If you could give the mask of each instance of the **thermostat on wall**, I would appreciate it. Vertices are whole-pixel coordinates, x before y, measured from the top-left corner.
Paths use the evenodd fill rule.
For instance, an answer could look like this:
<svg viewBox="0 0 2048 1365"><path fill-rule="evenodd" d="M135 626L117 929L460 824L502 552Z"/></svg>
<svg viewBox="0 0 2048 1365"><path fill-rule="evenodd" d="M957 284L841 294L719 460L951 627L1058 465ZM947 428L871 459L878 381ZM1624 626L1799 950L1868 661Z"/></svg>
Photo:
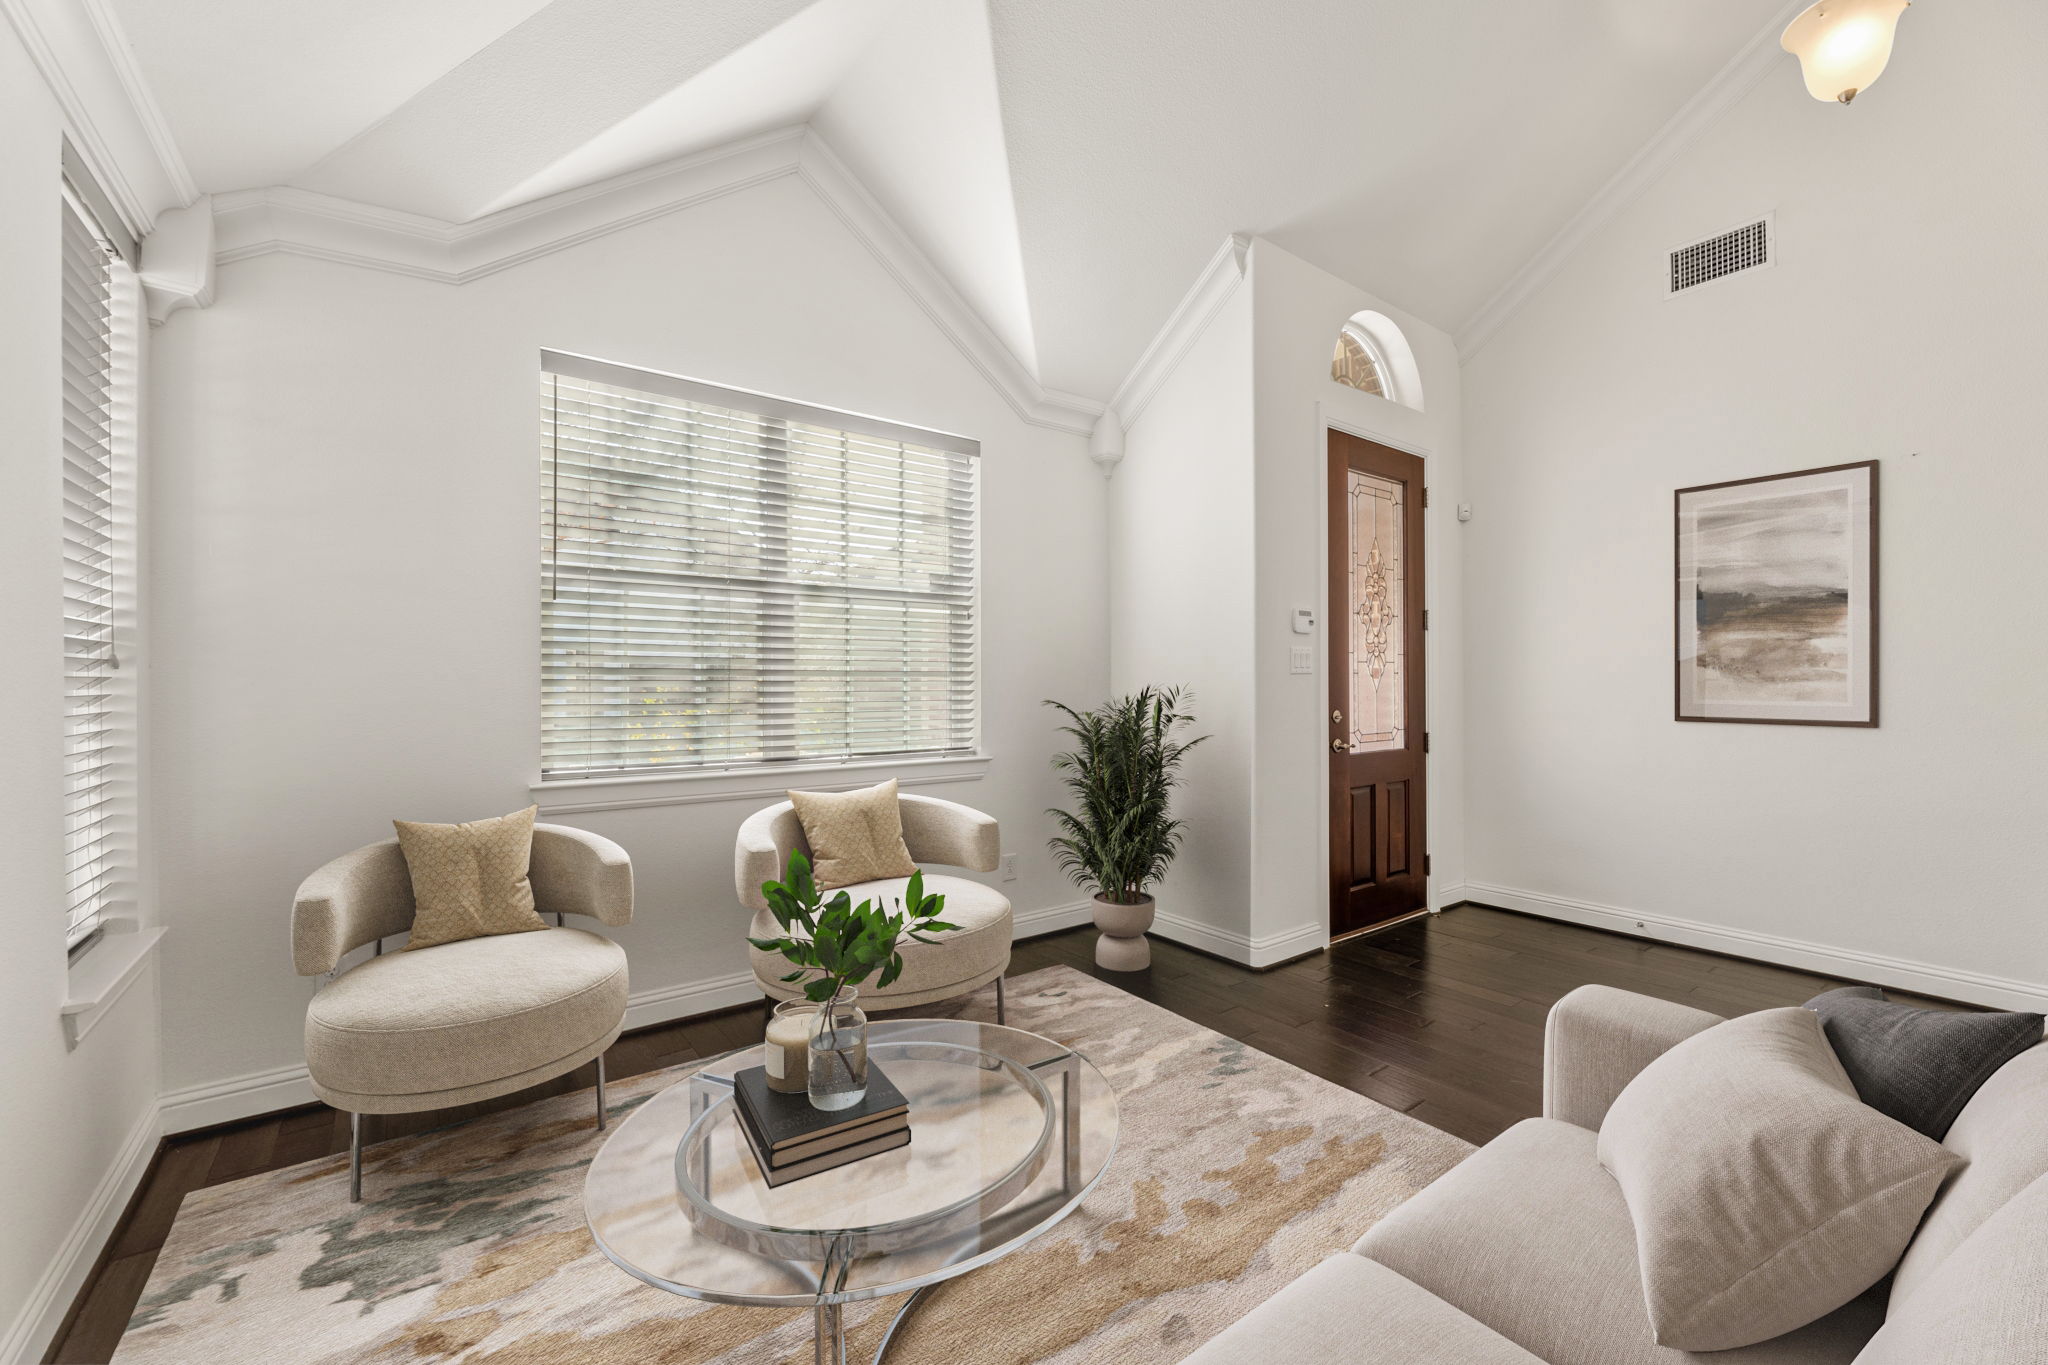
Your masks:
<svg viewBox="0 0 2048 1365"><path fill-rule="evenodd" d="M1308 608L1299 608L1294 610L1292 618L1292 629L1295 634L1310 634L1314 632L1315 622L1313 610Z"/></svg>

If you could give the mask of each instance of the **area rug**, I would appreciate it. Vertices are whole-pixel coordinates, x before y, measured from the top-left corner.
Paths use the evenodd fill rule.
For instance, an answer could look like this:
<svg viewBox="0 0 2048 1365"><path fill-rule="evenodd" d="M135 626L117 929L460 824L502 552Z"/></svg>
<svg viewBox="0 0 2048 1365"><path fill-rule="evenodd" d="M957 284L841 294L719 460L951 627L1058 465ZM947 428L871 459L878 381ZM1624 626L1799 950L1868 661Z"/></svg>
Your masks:
<svg viewBox="0 0 2048 1365"><path fill-rule="evenodd" d="M327 1158L188 1194L117 1353L116 1365L461 1361L468 1365L709 1365L803 1365L811 1360L809 1313L707 1304L662 1293L623 1274L594 1249L582 1218L582 1170L600 1144L586 1093L557 1097L465 1125L376 1145L366 1153L364 1203L346 1203L346 1157ZM1054 966L1009 983L1009 1022L1075 1046L1101 1069L1120 1097L1120 1140L1111 1167L1080 1209L1026 1248L937 1288L909 1321L889 1353L901 1365L1025 1365L1032 1362L1175 1362L1366 1228L1472 1150L1462 1141L1075 971ZM869 1360L900 1298L849 1305L850 1354ZM614 1085L612 1109L618 1114L688 1074L687 1065Z"/></svg>

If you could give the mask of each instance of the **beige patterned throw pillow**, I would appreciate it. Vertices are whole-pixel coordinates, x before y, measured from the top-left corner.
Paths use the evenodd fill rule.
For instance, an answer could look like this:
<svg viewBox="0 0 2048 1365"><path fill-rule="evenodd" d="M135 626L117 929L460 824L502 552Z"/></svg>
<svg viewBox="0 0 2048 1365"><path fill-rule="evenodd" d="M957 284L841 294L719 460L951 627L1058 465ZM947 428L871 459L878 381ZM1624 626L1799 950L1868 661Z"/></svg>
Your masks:
<svg viewBox="0 0 2048 1365"><path fill-rule="evenodd" d="M450 825L393 821L414 891L416 909L408 949L425 948L481 936L533 931L548 928L537 912L528 874L536 806L498 818Z"/></svg>
<svg viewBox="0 0 2048 1365"><path fill-rule="evenodd" d="M830 890L875 880L910 876L917 870L903 839L896 780L892 779L876 786L842 793L788 791L810 848L814 879L821 889Z"/></svg>

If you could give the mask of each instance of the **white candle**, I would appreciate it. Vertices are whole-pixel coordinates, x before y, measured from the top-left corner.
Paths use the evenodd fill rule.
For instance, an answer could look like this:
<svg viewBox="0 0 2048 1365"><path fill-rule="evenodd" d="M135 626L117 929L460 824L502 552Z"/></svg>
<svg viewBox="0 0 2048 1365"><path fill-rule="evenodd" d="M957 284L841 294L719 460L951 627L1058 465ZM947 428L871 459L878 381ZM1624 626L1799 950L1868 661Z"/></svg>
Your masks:
<svg viewBox="0 0 2048 1365"><path fill-rule="evenodd" d="M818 1007L807 1001L786 1001L777 1006L767 1025L765 1037L765 1067L768 1087L778 1092L802 1094L807 1090L810 1037L817 1023Z"/></svg>

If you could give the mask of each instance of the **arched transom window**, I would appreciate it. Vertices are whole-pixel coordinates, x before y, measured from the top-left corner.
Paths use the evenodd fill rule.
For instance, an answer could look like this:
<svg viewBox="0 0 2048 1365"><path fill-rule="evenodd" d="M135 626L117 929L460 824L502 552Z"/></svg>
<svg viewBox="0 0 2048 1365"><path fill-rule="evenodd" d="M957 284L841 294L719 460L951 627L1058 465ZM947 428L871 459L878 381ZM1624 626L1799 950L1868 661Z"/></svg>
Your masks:
<svg viewBox="0 0 2048 1365"><path fill-rule="evenodd" d="M1331 377L1338 383L1377 396L1388 396L1384 365L1376 349L1363 334L1348 326L1340 330L1332 360Z"/></svg>

